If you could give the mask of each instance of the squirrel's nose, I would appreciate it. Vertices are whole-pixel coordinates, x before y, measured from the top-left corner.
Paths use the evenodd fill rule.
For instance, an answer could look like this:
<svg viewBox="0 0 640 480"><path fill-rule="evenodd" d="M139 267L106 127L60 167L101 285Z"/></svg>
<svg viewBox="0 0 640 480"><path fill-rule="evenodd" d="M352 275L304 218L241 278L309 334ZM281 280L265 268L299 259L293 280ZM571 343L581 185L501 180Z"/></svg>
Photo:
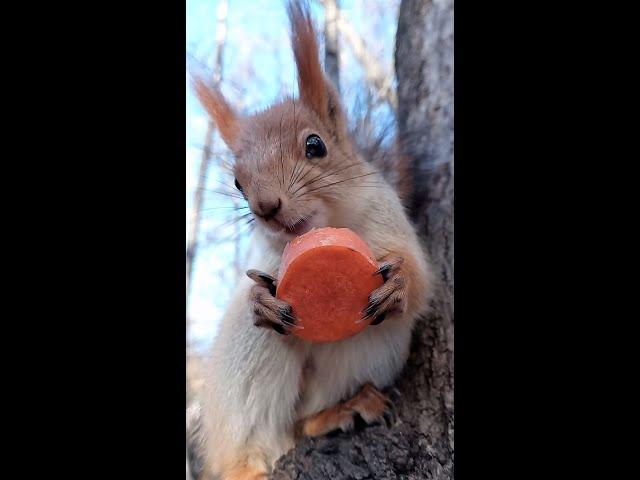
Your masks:
<svg viewBox="0 0 640 480"><path fill-rule="evenodd" d="M262 200L257 202L257 207L254 211L255 214L261 217L266 220L273 218L277 214L281 207L282 203L280 197L275 200L266 201Z"/></svg>

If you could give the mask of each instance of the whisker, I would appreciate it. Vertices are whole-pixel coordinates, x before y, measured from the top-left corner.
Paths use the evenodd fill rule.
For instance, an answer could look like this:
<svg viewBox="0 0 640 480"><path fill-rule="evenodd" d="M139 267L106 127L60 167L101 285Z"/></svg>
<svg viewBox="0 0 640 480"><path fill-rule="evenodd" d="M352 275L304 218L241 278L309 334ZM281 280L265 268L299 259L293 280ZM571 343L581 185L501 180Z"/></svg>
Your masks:
<svg viewBox="0 0 640 480"><path fill-rule="evenodd" d="M295 153L295 145L297 141L297 124L295 104L295 99L293 99L294 126L294 136L292 141L293 145L292 149ZM288 193L293 183L293 178L296 172L300 158L298 155L296 161L289 180L289 184L287 190Z"/></svg>
<svg viewBox="0 0 640 480"><path fill-rule="evenodd" d="M233 153L226 149L214 149L209 152L213 158L218 157L233 157ZM197 142L190 142L188 145L189 148L193 148L200 151L205 151L206 147L203 143Z"/></svg>
<svg viewBox="0 0 640 480"><path fill-rule="evenodd" d="M232 238L227 237L226 241L233 242L237 241L237 240L243 236L248 233L251 233L255 227L255 225L253 222L249 222L247 223L248 227L243 230L240 231Z"/></svg>
<svg viewBox="0 0 640 480"><path fill-rule="evenodd" d="M304 176L310 172L313 168L314 167L313 163L309 162L310 163L302 163L302 168L301 166L300 170L295 177L290 183L289 188L286 190L289 192L291 187L297 183L302 178L299 178L305 170L305 166L309 165L309 167L306 172ZM294 167L294 173L296 172L296 168L298 164L300 158L299 156L296 162L296 167ZM292 176L293 178L293 173Z"/></svg>
<svg viewBox="0 0 640 480"><path fill-rule="evenodd" d="M287 190L289 192L292 186L296 184L300 179L301 176L304 172L306 176L314 167L313 163L308 162L304 162L304 161L300 163L300 156L298 156L292 174L291 179L289 186ZM293 147L295 152L296 145L295 147L295 140L297 140L297 132L294 141L294 145ZM294 122L294 128L297 128L297 124L296 126ZM298 171L298 164L300 164L300 168ZM308 167L305 172L305 168L305 167Z"/></svg>
<svg viewBox="0 0 640 480"><path fill-rule="evenodd" d="M287 188L287 192L289 192L291 187L295 182L294 178L295 176L296 178L299 173L300 172L297 172L300 159L300 156L297 156L297 158L291 173L288 186ZM302 169L301 167L301 172L304 167L304 164Z"/></svg>
<svg viewBox="0 0 640 480"><path fill-rule="evenodd" d="M306 186L310 185L330 176L334 175L354 166L360 164L358 161L353 163L339 169L327 172L322 172L313 178L296 189L292 194L293 195Z"/></svg>
<svg viewBox="0 0 640 480"><path fill-rule="evenodd" d="M228 235L222 237L214 235L209 236L206 240L208 244L219 244L230 243L234 242L242 237L246 234L253 231L255 225L251 224L248 228L245 228L237 233L234 232Z"/></svg>
<svg viewBox="0 0 640 480"><path fill-rule="evenodd" d="M362 184L354 185L350 186L351 188L362 187L377 187L384 186L385 184L381 182L380 183Z"/></svg>
<svg viewBox="0 0 640 480"><path fill-rule="evenodd" d="M247 213L239 216L237 216L221 224L214 227L216 230L233 225L238 222L251 215L251 211Z"/></svg>
<svg viewBox="0 0 640 480"><path fill-rule="evenodd" d="M215 164L223 169L228 171L232 173L233 171L233 160L235 159L231 153L225 152L221 152L210 152L210 158L212 163ZM193 147L200 151L205 151L205 147ZM229 161L223 157L227 157L227 156L231 157L231 161Z"/></svg>
<svg viewBox="0 0 640 480"><path fill-rule="evenodd" d="M213 181L217 182L221 185L230 189L234 193L239 193L235 187L223 181L213 177L199 176L199 178L204 180L207 181Z"/></svg>
<svg viewBox="0 0 640 480"><path fill-rule="evenodd" d="M230 192L226 192L218 190L214 190L203 188L198 189L200 190L209 193L214 193L223 195L228 197L235 198L241 200L245 200L243 196L237 195Z"/></svg>
<svg viewBox="0 0 640 480"><path fill-rule="evenodd" d="M232 211L230 212L233 216L225 218L223 223L218 225L214 226L214 228L221 228L231 224L237 219L243 219L238 217L240 212L236 213ZM213 209L202 209L200 212L200 218L203 220L207 220L211 219L215 217L216 213L225 213L223 212L209 211ZM194 220L189 218L186 223L192 224ZM248 214L244 214L240 217L246 217ZM216 208L225 208L223 207L213 207Z"/></svg>
<svg viewBox="0 0 640 480"><path fill-rule="evenodd" d="M293 183L295 186L295 183L303 180L303 179L317 166L311 163L308 163L309 167L304 175L303 175ZM304 171L304 168L303 169Z"/></svg>
<svg viewBox="0 0 640 480"><path fill-rule="evenodd" d="M224 209L227 210L236 210L247 209L250 207L246 206L222 206L220 207L213 207L203 208L199 210L201 212Z"/></svg>
<svg viewBox="0 0 640 480"><path fill-rule="evenodd" d="M281 115L281 117L279 129L279 139L280 155L280 159L281 169L282 179L281 186L284 187L284 164L283 160L282 139L282 127L283 115Z"/></svg>
<svg viewBox="0 0 640 480"><path fill-rule="evenodd" d="M324 188L327 188L331 186L343 183L347 181L353 180L371 175L377 174L379 172L371 172L352 177L342 180L330 183L326 185L323 185L307 191L305 192L301 195L298 197L301 197L309 193L320 190Z"/></svg>
<svg viewBox="0 0 640 480"><path fill-rule="evenodd" d="M298 168L299 162L300 157L298 157L295 164L293 169L292 172L287 190L287 192L290 192L291 187L297 182L297 177L301 174L304 169L305 164L302 164L302 166L298 172Z"/></svg>

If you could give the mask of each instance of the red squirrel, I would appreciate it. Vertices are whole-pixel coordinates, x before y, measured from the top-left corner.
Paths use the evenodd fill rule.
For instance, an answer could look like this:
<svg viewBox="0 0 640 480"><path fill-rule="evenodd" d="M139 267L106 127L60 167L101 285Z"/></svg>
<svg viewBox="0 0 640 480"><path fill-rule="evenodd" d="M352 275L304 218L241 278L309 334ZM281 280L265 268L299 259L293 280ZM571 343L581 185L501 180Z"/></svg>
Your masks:
<svg viewBox="0 0 640 480"><path fill-rule="evenodd" d="M239 116L219 92L196 77L194 90L234 157L235 186L245 198L256 221L248 261L251 268L237 286L213 344L204 387L200 452L204 462L203 477L239 480L267 478L276 460L294 446L299 435L318 436L340 428L345 432L353 427L355 414L369 423L381 420L390 408L390 401L380 390L392 383L408 357L412 327L416 318L426 313L434 283L432 267L395 190L372 163L361 157L348 131L347 122L335 88L324 75L320 62L316 35L307 6L293 0L287 5L291 29L291 41L298 75L299 99L289 98L251 116ZM367 242L375 256L385 283L372 293L363 316L373 319L370 326L354 337L328 344L309 344L290 334L297 324L291 306L275 298L276 276L286 242L312 229L326 226L350 229Z"/></svg>

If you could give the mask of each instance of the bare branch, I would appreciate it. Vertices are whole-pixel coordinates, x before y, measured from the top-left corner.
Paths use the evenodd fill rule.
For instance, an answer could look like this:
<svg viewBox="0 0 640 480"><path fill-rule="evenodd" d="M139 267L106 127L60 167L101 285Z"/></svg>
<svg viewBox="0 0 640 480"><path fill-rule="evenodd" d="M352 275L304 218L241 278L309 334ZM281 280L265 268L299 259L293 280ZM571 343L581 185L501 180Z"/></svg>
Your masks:
<svg viewBox="0 0 640 480"><path fill-rule="evenodd" d="M337 21L336 18L340 7L338 0L324 0L325 16L324 32L325 40L325 71L338 92L340 92L339 71L339 51Z"/></svg>
<svg viewBox="0 0 640 480"><path fill-rule="evenodd" d="M188 243L186 257L186 292L187 306L189 301L191 282L194 263L197 252L202 207L207 175L211 161L211 154L213 147L213 134L215 126L211 121L209 121L205 138L204 146L202 154L197 187L194 194L194 203L192 212L191 227ZM217 14L216 42L215 65L213 80L216 87L222 79L223 53L226 39L228 2L227 0L221 0L218 5ZM189 317L187 314L187 331L189 331Z"/></svg>
<svg viewBox="0 0 640 480"><path fill-rule="evenodd" d="M350 46L352 52L363 68L367 81L377 90L379 95L388 103L394 111L397 109L397 97L392 83L394 74L392 68L389 72L381 66L375 57L370 54L364 41L358 34L346 17L342 13L338 8L335 12L336 25L341 34ZM331 0L320 0L320 3L327 9L330 3L336 3Z"/></svg>

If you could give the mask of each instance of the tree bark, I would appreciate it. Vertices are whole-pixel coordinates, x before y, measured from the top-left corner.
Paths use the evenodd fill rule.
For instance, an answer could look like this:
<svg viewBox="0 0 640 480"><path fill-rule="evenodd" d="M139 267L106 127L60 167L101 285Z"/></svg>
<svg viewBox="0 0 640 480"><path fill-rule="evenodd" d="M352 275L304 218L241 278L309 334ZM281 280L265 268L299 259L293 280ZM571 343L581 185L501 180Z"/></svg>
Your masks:
<svg viewBox="0 0 640 480"><path fill-rule="evenodd" d="M453 479L454 444L453 377L453 199L453 0L402 0L396 38L395 64L397 77L398 129L400 144L411 163L416 194L409 200L413 219L427 246L433 263L441 279L432 314L418 322L414 334L411 354L406 367L396 383L398 419L391 428L380 425L360 429L354 433L333 435L317 439L307 439L278 461L272 479L418 479Z"/></svg>

